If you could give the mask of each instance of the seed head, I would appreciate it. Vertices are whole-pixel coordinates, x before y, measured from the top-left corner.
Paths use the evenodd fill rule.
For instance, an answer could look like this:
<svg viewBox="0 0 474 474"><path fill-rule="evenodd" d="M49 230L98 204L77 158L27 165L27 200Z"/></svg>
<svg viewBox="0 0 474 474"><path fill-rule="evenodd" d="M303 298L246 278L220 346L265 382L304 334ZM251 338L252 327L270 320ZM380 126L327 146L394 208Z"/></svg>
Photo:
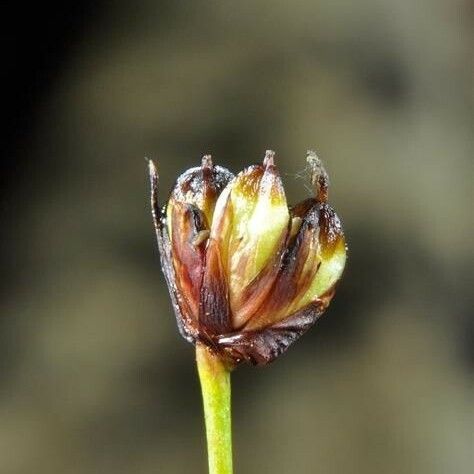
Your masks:
<svg viewBox="0 0 474 474"><path fill-rule="evenodd" d="M262 165L251 165L235 176L225 168L213 165L210 155L203 156L201 166L189 169L178 178L165 207L161 208L158 203L158 174L154 162L149 163L153 214L162 266L181 334L191 343L204 343L231 364L247 361L254 364L265 364L272 361L313 325L330 303L345 264L346 248L341 223L333 209L327 204L329 180L321 161L313 151L306 154L315 195L292 207L288 206L282 182L274 161L275 153L267 150Z"/></svg>

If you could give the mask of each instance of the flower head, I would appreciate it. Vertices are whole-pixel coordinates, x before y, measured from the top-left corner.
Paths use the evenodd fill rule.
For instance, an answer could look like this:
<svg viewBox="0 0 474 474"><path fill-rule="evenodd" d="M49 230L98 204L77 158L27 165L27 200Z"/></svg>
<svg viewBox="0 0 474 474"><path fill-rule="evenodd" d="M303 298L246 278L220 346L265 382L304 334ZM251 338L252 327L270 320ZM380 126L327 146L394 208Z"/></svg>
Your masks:
<svg viewBox="0 0 474 474"><path fill-rule="evenodd" d="M153 161L149 162L152 193L152 208L162 265L181 334L190 342L205 344L230 363L238 363L243 360L256 364L264 364L272 361L313 325L329 304L345 265L346 249L343 231L339 218L327 203L329 180L320 159L311 151L307 157L315 195L292 207L288 207L282 182L274 162L274 152L267 151L262 164L250 166L235 176L225 168L213 165L210 155L203 157L201 166L189 169L178 178L167 203L162 209L158 203L158 174Z"/></svg>

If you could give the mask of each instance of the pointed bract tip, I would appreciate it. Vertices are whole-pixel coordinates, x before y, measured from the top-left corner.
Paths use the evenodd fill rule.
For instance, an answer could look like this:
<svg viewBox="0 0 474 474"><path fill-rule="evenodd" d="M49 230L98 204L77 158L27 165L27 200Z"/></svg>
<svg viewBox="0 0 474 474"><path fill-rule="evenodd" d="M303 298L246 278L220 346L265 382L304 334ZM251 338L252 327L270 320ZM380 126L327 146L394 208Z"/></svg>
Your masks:
<svg viewBox="0 0 474 474"><path fill-rule="evenodd" d="M306 159L308 164L310 168L311 176L311 182L314 187L317 200L321 202L326 202L328 196L329 178L327 173L321 160L315 151L311 150L308 150Z"/></svg>
<svg viewBox="0 0 474 474"><path fill-rule="evenodd" d="M211 168L213 167L212 156L209 154L207 154L202 157L201 167L204 168Z"/></svg>
<svg viewBox="0 0 474 474"><path fill-rule="evenodd" d="M266 150L265 155L263 162L263 165L266 167L274 166L274 162L275 152L271 150Z"/></svg>
<svg viewBox="0 0 474 474"><path fill-rule="evenodd" d="M157 167L156 166L152 159L147 159L150 176L155 177L159 176L158 175Z"/></svg>
<svg viewBox="0 0 474 474"><path fill-rule="evenodd" d="M307 154L306 152L307 157L306 159L309 165L311 166L315 166L322 167L322 161L314 150L307 150Z"/></svg>

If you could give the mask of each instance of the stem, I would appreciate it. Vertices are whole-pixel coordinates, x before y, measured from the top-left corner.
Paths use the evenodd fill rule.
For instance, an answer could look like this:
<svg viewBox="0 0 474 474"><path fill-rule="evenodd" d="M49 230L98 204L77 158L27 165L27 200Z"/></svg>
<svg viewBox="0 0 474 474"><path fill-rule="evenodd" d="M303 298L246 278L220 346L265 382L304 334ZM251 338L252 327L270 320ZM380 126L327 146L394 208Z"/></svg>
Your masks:
<svg viewBox="0 0 474 474"><path fill-rule="evenodd" d="M198 343L196 347L196 358L203 399L208 454L209 474L232 474L232 450L231 427L231 411L230 402L231 398L230 373L221 359L207 347Z"/></svg>

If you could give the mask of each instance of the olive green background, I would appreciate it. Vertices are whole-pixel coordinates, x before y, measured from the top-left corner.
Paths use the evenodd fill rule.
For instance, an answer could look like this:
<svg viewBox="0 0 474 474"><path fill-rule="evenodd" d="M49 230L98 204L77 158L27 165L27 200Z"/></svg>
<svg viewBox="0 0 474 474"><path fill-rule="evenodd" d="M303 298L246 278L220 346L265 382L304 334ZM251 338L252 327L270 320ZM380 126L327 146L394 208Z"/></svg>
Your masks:
<svg viewBox="0 0 474 474"><path fill-rule="evenodd" d="M215 162L236 171L261 159L266 148L274 149L290 202L308 197L305 158L307 148L317 149L331 177L330 200L343 221L349 247L346 271L335 298L323 319L282 357L265 369L242 367L233 374L233 409L236 474L402 474L467 474L472 466L474 345L471 338L472 181L470 116L472 101L468 2L448 0L259 1L108 2L97 16L90 16L39 101L29 142L20 150L24 171L9 206L14 216L2 231L16 276L1 303L0 472L7 474L141 474L206 473L206 464L200 396L192 348L178 334L159 263L151 221L145 156L157 160L162 178L162 201L179 172L198 164L202 154L212 152Z"/></svg>

